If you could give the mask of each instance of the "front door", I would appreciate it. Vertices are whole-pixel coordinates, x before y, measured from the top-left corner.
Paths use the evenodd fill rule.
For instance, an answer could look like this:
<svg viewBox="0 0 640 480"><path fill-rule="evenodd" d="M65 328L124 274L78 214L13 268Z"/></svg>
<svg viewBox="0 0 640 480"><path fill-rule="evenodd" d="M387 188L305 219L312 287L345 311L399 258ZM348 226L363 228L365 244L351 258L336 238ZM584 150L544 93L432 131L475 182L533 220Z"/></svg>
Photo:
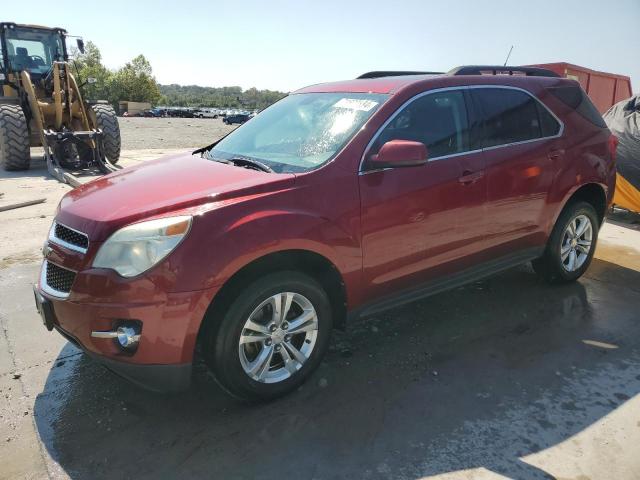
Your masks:
<svg viewBox="0 0 640 480"><path fill-rule="evenodd" d="M464 89L455 89L423 94L417 97L403 109L396 113L382 130L366 154L360 180L363 262L363 275L369 296L368 300L417 286L433 278L456 272L481 260L485 225L484 218L484 206L486 194L486 180L484 176L484 158L481 152L472 151ZM427 145L429 161L421 166L368 171L366 158L376 153L385 142L396 139L419 141Z"/></svg>

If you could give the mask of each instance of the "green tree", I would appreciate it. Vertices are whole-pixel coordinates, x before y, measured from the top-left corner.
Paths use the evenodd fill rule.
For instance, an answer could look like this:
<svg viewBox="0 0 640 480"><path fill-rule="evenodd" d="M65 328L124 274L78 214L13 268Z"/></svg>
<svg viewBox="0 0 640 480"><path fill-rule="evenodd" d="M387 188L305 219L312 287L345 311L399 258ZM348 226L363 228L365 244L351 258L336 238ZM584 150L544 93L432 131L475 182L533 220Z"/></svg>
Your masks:
<svg viewBox="0 0 640 480"><path fill-rule="evenodd" d="M240 107L250 109L257 108L262 110L287 94L282 92L251 88L244 91L239 86L227 87L205 87L194 85L183 86L175 84L169 85L160 85L160 91L163 97L161 101L161 105L174 106L207 107Z"/></svg>
<svg viewBox="0 0 640 480"><path fill-rule="evenodd" d="M152 74L152 68L149 62L143 55L139 55L129 62L123 67L114 73L111 83L111 90L112 98L117 100L124 100L140 102L149 102L154 104L160 99L161 95L158 84Z"/></svg>

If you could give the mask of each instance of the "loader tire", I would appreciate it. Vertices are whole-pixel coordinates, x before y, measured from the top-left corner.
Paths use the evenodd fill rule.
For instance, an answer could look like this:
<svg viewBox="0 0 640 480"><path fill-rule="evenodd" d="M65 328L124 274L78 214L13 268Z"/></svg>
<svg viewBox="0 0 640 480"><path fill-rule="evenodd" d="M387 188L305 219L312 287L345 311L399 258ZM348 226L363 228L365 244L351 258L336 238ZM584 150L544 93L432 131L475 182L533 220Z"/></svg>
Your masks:
<svg viewBox="0 0 640 480"><path fill-rule="evenodd" d="M6 170L10 171L25 170L29 169L30 161L30 149L29 132L25 116L20 105L0 105L0 162Z"/></svg>
<svg viewBox="0 0 640 480"><path fill-rule="evenodd" d="M105 156L112 164L116 164L120 158L121 144L121 136L118 121L114 110L110 105L100 104L90 106L96 117L96 128L103 130L103 144Z"/></svg>

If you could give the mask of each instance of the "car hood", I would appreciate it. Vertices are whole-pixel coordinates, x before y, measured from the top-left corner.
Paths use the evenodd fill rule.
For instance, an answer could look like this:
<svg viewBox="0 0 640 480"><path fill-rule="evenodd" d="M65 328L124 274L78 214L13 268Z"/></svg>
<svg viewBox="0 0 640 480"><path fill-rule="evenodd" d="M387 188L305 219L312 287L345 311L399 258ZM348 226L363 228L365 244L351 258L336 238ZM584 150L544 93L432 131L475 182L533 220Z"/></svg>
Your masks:
<svg viewBox="0 0 640 480"><path fill-rule="evenodd" d="M116 228L153 216L210 203L285 189L293 185L296 175L269 173L228 165L187 154L180 154L162 158L118 171L90 182L75 189L63 197L57 217L58 221L70 227L86 233L91 240L100 241L106 239Z"/></svg>

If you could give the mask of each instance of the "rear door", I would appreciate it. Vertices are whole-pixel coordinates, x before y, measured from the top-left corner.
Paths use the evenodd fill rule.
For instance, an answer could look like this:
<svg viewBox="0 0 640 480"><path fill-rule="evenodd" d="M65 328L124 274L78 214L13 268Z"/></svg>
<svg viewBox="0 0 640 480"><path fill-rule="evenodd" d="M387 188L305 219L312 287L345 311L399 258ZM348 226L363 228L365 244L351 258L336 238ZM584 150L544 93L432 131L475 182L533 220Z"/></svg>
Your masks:
<svg viewBox="0 0 640 480"><path fill-rule="evenodd" d="M425 93L419 96L398 111L381 130L366 154L360 175L363 263L364 278L370 298L417 286L427 280L461 269L474 263L483 248L485 194L484 161L481 150L473 151L470 128L470 113L467 109L465 87ZM366 159L377 152L384 143L396 139L418 141L427 145L429 161L423 166L368 171Z"/></svg>
<svg viewBox="0 0 640 480"><path fill-rule="evenodd" d="M561 122L540 102L528 92L514 87L471 87L469 91L481 116L483 126L482 145L486 164L485 168L487 178L486 243L492 257L498 257L529 248L544 245L546 236L544 232L547 198L554 178L564 154L559 141L562 130Z"/></svg>

